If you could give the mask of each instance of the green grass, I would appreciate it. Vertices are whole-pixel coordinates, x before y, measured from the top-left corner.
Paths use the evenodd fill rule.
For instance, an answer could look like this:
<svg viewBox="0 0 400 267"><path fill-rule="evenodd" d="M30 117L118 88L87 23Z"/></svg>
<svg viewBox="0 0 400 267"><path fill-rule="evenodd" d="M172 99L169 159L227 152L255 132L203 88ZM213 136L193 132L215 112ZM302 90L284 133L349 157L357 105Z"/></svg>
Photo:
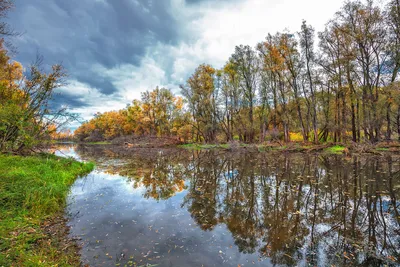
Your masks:
<svg viewBox="0 0 400 267"><path fill-rule="evenodd" d="M68 254L57 246L57 240L43 230L43 223L62 214L66 201L66 197L72 184L79 175L83 175L91 171L94 167L94 163L81 163L69 158L61 158L47 154L25 157L18 156L0 155L0 266L68 266L77 261L76 257Z"/></svg>
<svg viewBox="0 0 400 267"><path fill-rule="evenodd" d="M107 141L101 141L97 142L86 142L83 144L94 145L108 145L112 144L111 142Z"/></svg>
<svg viewBox="0 0 400 267"><path fill-rule="evenodd" d="M184 145L179 145L176 147L187 149L192 149L196 150L200 149L199 146L200 145L194 144L182 144Z"/></svg>
<svg viewBox="0 0 400 267"><path fill-rule="evenodd" d="M389 148L383 147L378 147L374 149L377 151L389 151Z"/></svg>
<svg viewBox="0 0 400 267"><path fill-rule="evenodd" d="M335 154L339 154L343 153L346 148L346 147L338 145L336 145L325 149L325 151L331 153Z"/></svg>

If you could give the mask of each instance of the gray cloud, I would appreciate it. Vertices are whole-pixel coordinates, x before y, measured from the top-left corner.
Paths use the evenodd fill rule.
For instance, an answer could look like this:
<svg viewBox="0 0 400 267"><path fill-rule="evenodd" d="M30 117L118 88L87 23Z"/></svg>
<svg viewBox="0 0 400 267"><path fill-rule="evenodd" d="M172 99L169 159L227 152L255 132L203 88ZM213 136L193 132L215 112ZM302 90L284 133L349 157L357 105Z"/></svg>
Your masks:
<svg viewBox="0 0 400 267"><path fill-rule="evenodd" d="M239 0L185 0L185 2L189 5L193 5L207 3L212 3L213 5L217 5L223 3L233 3L241 1Z"/></svg>
<svg viewBox="0 0 400 267"><path fill-rule="evenodd" d="M56 0L52 1L44 0L15 0L15 10L9 14L9 23L18 31L24 33L22 37L18 38L14 42L20 52L16 55L16 59L26 65L32 62L38 52L44 56L45 62L50 64L62 62L69 72L69 78L84 83L106 95L115 94L117 90L110 80L94 70L92 66L101 66L107 69L123 64L139 65L149 46L157 42L172 45L177 44L183 36L183 31L176 20L171 14L169 1L133 0ZM65 98L74 106L79 106L80 102L73 102Z"/></svg>
<svg viewBox="0 0 400 267"><path fill-rule="evenodd" d="M208 0L186 0L185 2L188 4L198 4L203 2L210 1Z"/></svg>
<svg viewBox="0 0 400 267"><path fill-rule="evenodd" d="M63 93L54 95L52 102L54 110L55 109L59 109L60 107L65 105L72 109L74 108L78 108L87 107L90 105L83 100L84 99L78 98L73 94L69 94L64 92Z"/></svg>

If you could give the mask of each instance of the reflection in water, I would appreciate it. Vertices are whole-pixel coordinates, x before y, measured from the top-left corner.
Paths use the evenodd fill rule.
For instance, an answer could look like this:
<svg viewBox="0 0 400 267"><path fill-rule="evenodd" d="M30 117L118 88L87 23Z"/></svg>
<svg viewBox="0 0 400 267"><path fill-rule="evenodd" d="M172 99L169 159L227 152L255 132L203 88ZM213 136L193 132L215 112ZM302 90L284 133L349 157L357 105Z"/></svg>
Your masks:
<svg viewBox="0 0 400 267"><path fill-rule="evenodd" d="M250 153L230 153L218 151L149 150L119 151L118 147L76 147L76 151L82 159L95 160L99 165L98 170L85 178L78 180L73 189L70 211L81 214L72 218L73 234L87 236L82 254L83 259L91 264L107 266L117 263L131 265L158 264L162 266L256 266L277 265L344 266L361 264L374 266L399 264L400 253L399 174L399 158L392 156L381 157L363 156L344 157L335 155L272 154Z"/></svg>

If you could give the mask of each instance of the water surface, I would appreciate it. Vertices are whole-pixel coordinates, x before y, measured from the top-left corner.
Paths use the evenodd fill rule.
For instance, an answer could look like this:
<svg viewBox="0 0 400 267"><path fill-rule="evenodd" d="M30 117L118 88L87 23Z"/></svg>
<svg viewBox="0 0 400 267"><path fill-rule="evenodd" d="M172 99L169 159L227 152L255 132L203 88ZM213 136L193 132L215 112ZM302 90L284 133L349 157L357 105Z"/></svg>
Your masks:
<svg viewBox="0 0 400 267"><path fill-rule="evenodd" d="M398 265L400 252L400 216L399 212L400 176L399 157L391 155L381 157L364 155L349 157L334 155L277 154L213 151L198 151L145 149L127 150L110 146L62 146L57 153L96 162L98 168L90 174L77 180L68 199L68 212L72 235L80 238L83 246L81 253L83 262L93 266L299 266L349 266L356 265L371 266Z"/></svg>

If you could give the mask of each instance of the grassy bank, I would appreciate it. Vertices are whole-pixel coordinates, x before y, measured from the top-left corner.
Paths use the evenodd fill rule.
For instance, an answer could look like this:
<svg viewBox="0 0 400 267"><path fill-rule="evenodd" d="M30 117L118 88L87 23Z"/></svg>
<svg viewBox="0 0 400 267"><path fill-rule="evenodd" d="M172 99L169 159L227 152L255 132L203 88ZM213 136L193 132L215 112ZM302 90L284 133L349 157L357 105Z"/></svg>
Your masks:
<svg viewBox="0 0 400 267"><path fill-rule="evenodd" d="M345 146L338 145L334 145L332 146L331 146L325 149L325 151L333 154L339 154L344 153L344 152L346 148Z"/></svg>
<svg viewBox="0 0 400 267"><path fill-rule="evenodd" d="M178 147L190 150L199 150L222 149L233 150L242 149L251 150L261 152L276 151L299 152L305 152L309 150L315 150L315 149L331 153L335 153L342 152L345 148L344 146L334 145L327 145L322 147L321 145L305 145L298 143L292 142L294 143L282 144L277 143L263 144L250 144L240 143L228 144L230 143L222 144L202 144L192 143L188 144L178 145Z"/></svg>
<svg viewBox="0 0 400 267"><path fill-rule="evenodd" d="M67 195L70 187L76 178L91 171L95 165L91 163L81 163L72 159L62 158L47 154L25 157L16 156L0 155L0 266L75 266L80 263L73 243L67 241L66 236L67 232L63 218L63 212Z"/></svg>
<svg viewBox="0 0 400 267"><path fill-rule="evenodd" d="M113 144L109 141L100 141L96 142L86 142L80 143L78 144L93 145L109 145Z"/></svg>

